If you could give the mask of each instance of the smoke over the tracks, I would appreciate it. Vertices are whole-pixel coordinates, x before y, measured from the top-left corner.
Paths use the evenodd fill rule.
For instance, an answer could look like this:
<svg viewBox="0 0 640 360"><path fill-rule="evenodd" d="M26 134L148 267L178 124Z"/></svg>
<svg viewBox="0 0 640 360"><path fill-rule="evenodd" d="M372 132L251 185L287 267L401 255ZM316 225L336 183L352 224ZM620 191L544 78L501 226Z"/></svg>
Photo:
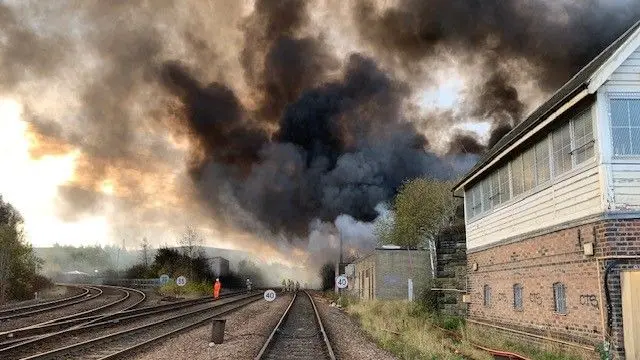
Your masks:
<svg viewBox="0 0 640 360"><path fill-rule="evenodd" d="M76 152L74 179L59 188L60 216L70 221L95 212L106 214L119 235L132 237L196 223L215 230L218 238L244 242L243 232L279 248L283 238L303 248L317 221L361 229L378 215L377 204L390 200L402 181L421 176L449 179L466 170L486 147L494 143L555 87L559 86L640 16L640 5L632 1L539 1L398 0L394 2L317 0L196 1L187 3L173 0L112 2L93 1L88 2L0 1L0 95L21 101L33 141L32 157ZM420 107L420 97L453 77L461 77L463 84L451 109ZM491 131L487 139L458 127L464 123L487 123Z"/></svg>

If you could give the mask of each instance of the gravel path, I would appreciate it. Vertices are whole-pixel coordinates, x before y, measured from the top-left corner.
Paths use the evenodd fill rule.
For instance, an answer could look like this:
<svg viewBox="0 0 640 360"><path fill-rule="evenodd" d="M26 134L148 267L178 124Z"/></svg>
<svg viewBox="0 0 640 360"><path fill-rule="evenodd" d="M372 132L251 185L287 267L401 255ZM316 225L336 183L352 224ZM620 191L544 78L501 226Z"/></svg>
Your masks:
<svg viewBox="0 0 640 360"><path fill-rule="evenodd" d="M290 295L282 295L270 303L260 300L226 316L225 340L223 344L208 346L211 333L211 325L202 326L167 340L160 344L156 345L137 355L134 359L143 360L168 360L187 359L191 360L232 359L253 359L276 324L291 300Z"/></svg>
<svg viewBox="0 0 640 360"><path fill-rule="evenodd" d="M314 295L314 299L337 359L344 360L374 360L387 360L398 359L387 351L380 348L374 343L351 317L343 311L337 308L329 306L328 300Z"/></svg>

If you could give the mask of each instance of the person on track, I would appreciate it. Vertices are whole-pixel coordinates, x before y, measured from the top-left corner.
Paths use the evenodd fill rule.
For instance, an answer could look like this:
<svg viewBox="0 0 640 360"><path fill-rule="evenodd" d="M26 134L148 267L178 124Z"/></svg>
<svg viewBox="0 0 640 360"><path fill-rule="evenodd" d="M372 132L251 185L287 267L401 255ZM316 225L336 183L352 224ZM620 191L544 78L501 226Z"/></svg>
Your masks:
<svg viewBox="0 0 640 360"><path fill-rule="evenodd" d="M300 288L300 285L298 281L296 281L295 286L295 291L298 292Z"/></svg>
<svg viewBox="0 0 640 360"><path fill-rule="evenodd" d="M220 294L221 287L221 283L218 278L217 277L213 287L213 295L214 299L218 299Z"/></svg>

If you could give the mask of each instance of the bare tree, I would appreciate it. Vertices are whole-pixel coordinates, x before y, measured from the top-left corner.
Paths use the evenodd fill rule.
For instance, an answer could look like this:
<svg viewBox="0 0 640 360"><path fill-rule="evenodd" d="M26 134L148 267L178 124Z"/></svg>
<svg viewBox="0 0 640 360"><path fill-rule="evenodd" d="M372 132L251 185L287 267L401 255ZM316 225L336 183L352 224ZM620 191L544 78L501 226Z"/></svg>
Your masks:
<svg viewBox="0 0 640 360"><path fill-rule="evenodd" d="M181 237L178 241L184 255L191 259L195 258L200 253L203 242L203 238L201 234L192 226L188 226L183 233Z"/></svg>
<svg viewBox="0 0 640 360"><path fill-rule="evenodd" d="M189 260L188 268L190 273L189 274L190 278L193 278L193 261L197 256L201 254L202 250L202 245L204 241L202 236L193 226L188 226L185 230L182 235L178 241L180 246L183 253Z"/></svg>
<svg viewBox="0 0 640 360"><path fill-rule="evenodd" d="M148 241L146 237L142 239L141 248L141 255L140 253L142 264L144 265L145 269L148 269L149 265L150 250L150 246Z"/></svg>

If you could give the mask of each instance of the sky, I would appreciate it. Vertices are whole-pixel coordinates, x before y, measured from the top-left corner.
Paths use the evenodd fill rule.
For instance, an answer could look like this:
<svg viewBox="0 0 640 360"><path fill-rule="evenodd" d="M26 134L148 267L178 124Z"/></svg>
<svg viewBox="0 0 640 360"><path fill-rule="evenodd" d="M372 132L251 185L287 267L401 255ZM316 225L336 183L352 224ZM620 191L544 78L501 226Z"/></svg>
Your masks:
<svg viewBox="0 0 640 360"><path fill-rule="evenodd" d="M640 6L632 0L497 1L335 0L257 0L131 1L114 4L97 0L52 2L0 0L0 111L0 194L23 214L27 239L35 246L117 244L137 247L144 236L155 246L173 245L186 226L195 226L211 246L252 250L266 258L299 258L312 240L315 247L331 244L336 230L354 234L354 244L373 235L365 232L404 181L418 176L451 180L474 164L483 151L524 117L640 16Z"/></svg>
<svg viewBox="0 0 640 360"><path fill-rule="evenodd" d="M0 161L7 176L0 176L0 195L20 211L25 220L25 229L26 239L36 247L47 247L57 243L61 245L84 246L120 244L119 238L112 233L107 216L100 214L86 217L76 221L66 221L60 218L56 208L57 188L72 179L78 155L77 151L61 155L49 155L36 159L32 158L29 149L32 139L27 131L28 125L22 117L23 105L11 97L0 98ZM420 104L426 108L450 109L454 107L458 98L457 94L462 85L460 81L451 81L434 90L425 91ZM458 125L459 128L474 132L483 137L487 136L491 124L470 122ZM107 182L102 189L105 195L110 196L113 190L112 185ZM220 240L213 240L210 244L225 247L233 247ZM170 244L174 242L171 234L163 240Z"/></svg>

